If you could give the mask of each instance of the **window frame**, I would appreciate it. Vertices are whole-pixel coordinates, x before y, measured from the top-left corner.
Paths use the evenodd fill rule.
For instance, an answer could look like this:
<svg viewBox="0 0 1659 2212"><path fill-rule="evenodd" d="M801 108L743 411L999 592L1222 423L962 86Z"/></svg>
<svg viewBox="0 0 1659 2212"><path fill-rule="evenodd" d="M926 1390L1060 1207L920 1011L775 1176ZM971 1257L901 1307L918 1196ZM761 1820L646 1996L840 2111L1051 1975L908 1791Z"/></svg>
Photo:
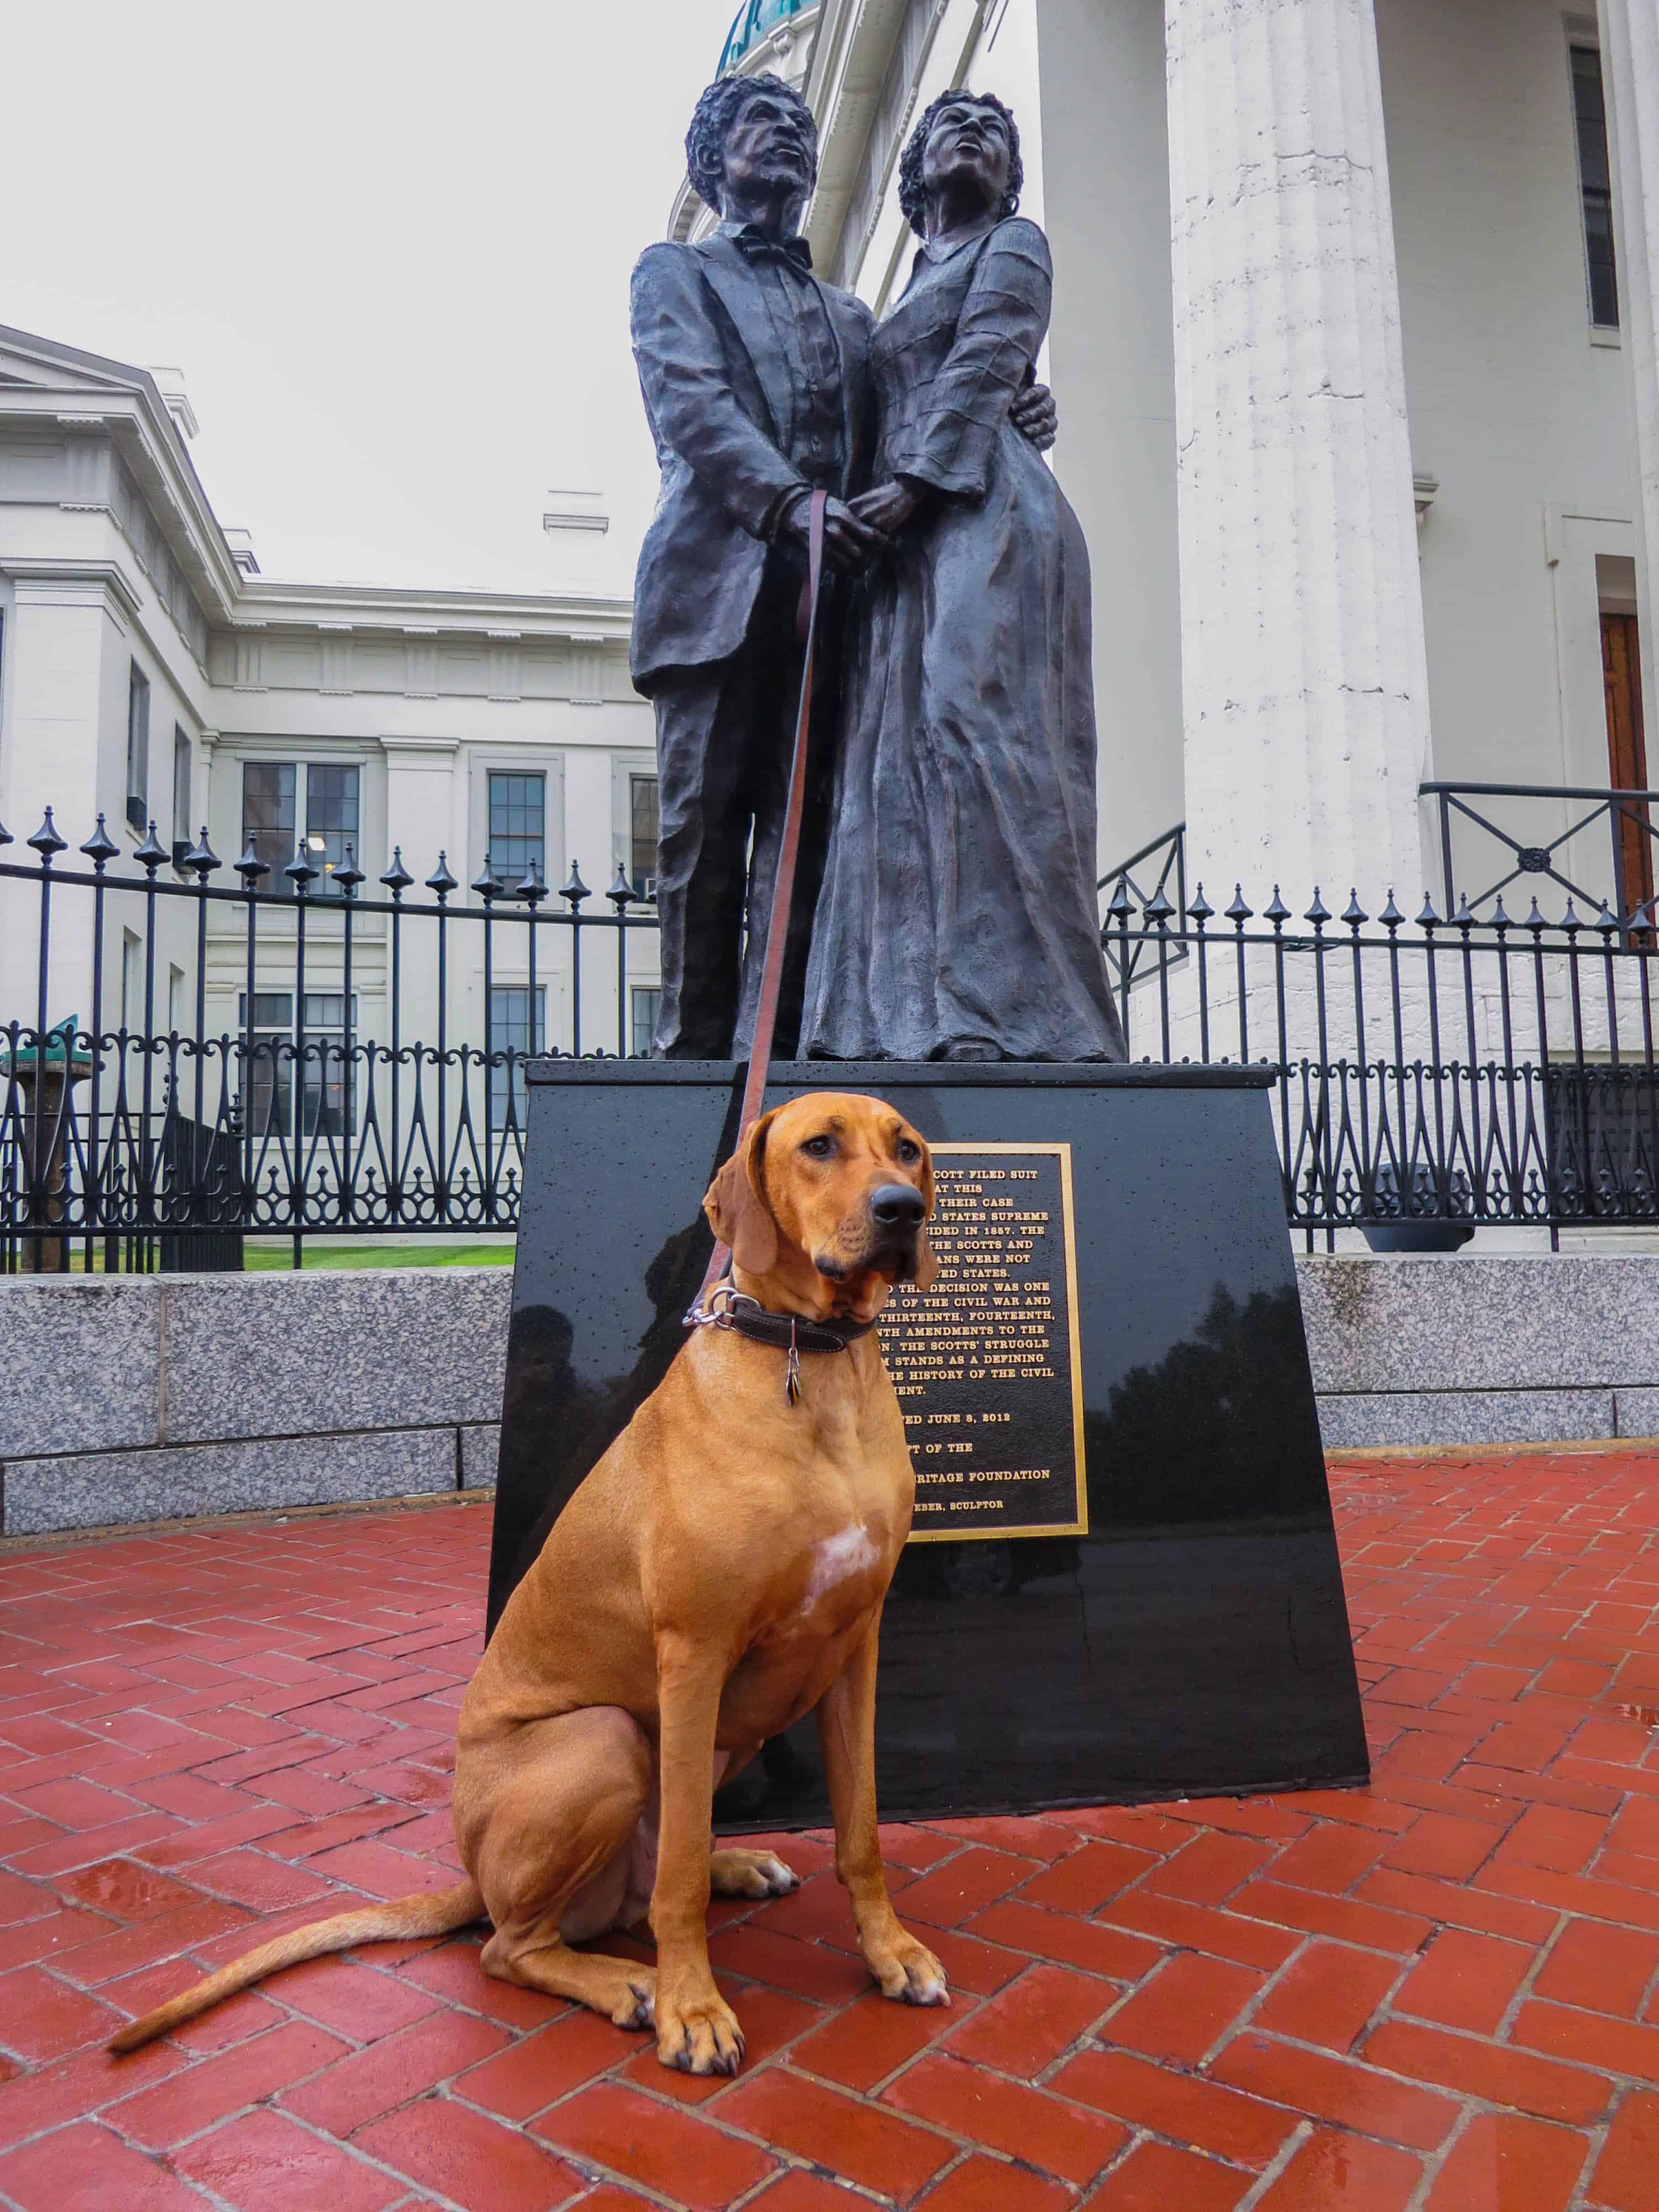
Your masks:
<svg viewBox="0 0 1659 2212"><path fill-rule="evenodd" d="M361 757L350 759L317 756L307 749L284 754L264 745L239 755L237 851L246 850L249 833L246 772L252 768L289 771L293 780L290 818L287 824L287 852L279 854L260 849L270 864L270 874L261 881L260 889L281 896L294 896L295 887L284 872L294 858L295 848L303 842L307 857L316 865L319 848L313 847L313 836L337 836L343 858L347 842L352 845L358 867L364 866L365 819L368 805L368 761ZM312 830L313 771L352 775L356 780L356 830L318 832ZM332 902L341 896L331 884L331 872L338 860L325 860L317 879L309 887L310 899Z"/></svg>
<svg viewBox="0 0 1659 2212"><path fill-rule="evenodd" d="M660 982L636 982L629 981L629 1028L630 1057L646 1058L650 1056L654 1039L654 1033L659 1014L662 989ZM649 1013L642 1048L641 1022L642 1013ZM647 998L652 1002L647 1011L641 1004Z"/></svg>
<svg viewBox="0 0 1659 2212"><path fill-rule="evenodd" d="M1582 258L1587 322L1593 343L1613 346L1622 343L1624 306L1622 279L1616 244L1615 188L1606 74L1597 28L1592 19L1566 18L1567 80L1571 119L1574 171L1578 202L1577 225ZM1592 183L1588 173L1584 137L1586 124L1579 107L1580 55L1595 57L1601 97L1601 153L1607 181L1604 187ZM1607 233L1607 275L1612 289L1612 320L1604 319L1597 312L1597 262L1592 249L1592 198L1604 198Z"/></svg>
<svg viewBox="0 0 1659 2212"><path fill-rule="evenodd" d="M248 1025L248 999L245 987L236 994L237 1033L243 1045L243 1079L237 1091L239 1112L246 1092L252 1102L243 1128L256 1147L271 1138L293 1136L293 1077L296 995L291 981L276 988L254 988L254 1024ZM343 988L305 991L304 1006L324 1000L338 1001L342 1013L337 1022L307 1016L304 1034L307 1048L320 1043L339 1048L343 1057L331 1066L326 1060L306 1061L301 1090L301 1142L355 1136L357 1131L356 1044L361 1018L361 995L354 990L348 1006ZM283 1020L258 1018L260 1001L282 1000L288 1010ZM264 1119L258 1115L260 1092L267 1102ZM258 1048L264 1043L271 1047L268 1058L261 1058ZM291 1048L286 1060L277 1048L283 1041ZM334 1127L324 1127L325 1115L333 1119ZM331 1086L338 1095L330 1101Z"/></svg>
<svg viewBox="0 0 1659 2212"><path fill-rule="evenodd" d="M121 929L120 963L120 1030L125 1035L136 1036L142 1033L135 1028L135 1021L143 1012L143 940L137 933L124 925Z"/></svg>
<svg viewBox="0 0 1659 2212"><path fill-rule="evenodd" d="M185 856L191 848L191 822L193 798L194 745L183 724L175 721L173 753L173 812L172 844L173 867L180 875L185 874Z"/></svg>
<svg viewBox="0 0 1659 2212"><path fill-rule="evenodd" d="M152 688L150 679L136 658L130 660L125 763L125 820L141 842L145 836L149 816L149 720Z"/></svg>
<svg viewBox="0 0 1659 2212"><path fill-rule="evenodd" d="M554 896L568 875L566 749L540 743L470 745L466 750L467 831L465 848L468 857L467 886L482 873L490 836L489 777L492 773L541 775L544 779L544 877ZM514 886L497 866L495 872L509 894ZM558 948L549 939L546 951L552 959L558 957ZM470 902L474 898L469 888L465 893Z"/></svg>
<svg viewBox="0 0 1659 2212"><path fill-rule="evenodd" d="M532 1002L527 976L524 981L491 981L489 1010L492 1053L513 1049L533 1055L546 1050L547 1031L548 984L538 976ZM516 1109L515 1119L520 1136L526 1132L527 1121L527 1090L521 1065L511 1070L493 1065L487 1071L487 1125L492 1137L504 1135L508 1127L507 1107L509 1096ZM501 1026L509 1018L496 1002L507 992L524 996L528 1042L509 1046L501 1042ZM502 1079L511 1075L510 1084Z"/></svg>
<svg viewBox="0 0 1659 2212"><path fill-rule="evenodd" d="M296 764L304 775L303 795L296 786L295 804L296 823L302 818L305 825L302 835L307 859L322 871L309 891L313 897L339 898L342 895L331 881L334 869L344 863L349 848L354 855L361 851L364 783L362 766L360 763L308 760ZM313 823L313 778L318 774L352 778L351 811L355 817L349 830L343 823L337 828L317 830ZM338 840L338 852L330 858L328 840Z"/></svg>
<svg viewBox="0 0 1659 2212"><path fill-rule="evenodd" d="M612 751L612 871L620 867L630 883L636 883L632 866L632 787L635 777L659 777L659 767L656 750L629 748Z"/></svg>
<svg viewBox="0 0 1659 2212"><path fill-rule="evenodd" d="M633 769L628 775L628 837L627 876L641 900L654 898L659 836L660 777L655 764L649 771ZM640 845L638 795L642 787L648 784L655 795L651 810L658 825L651 838L651 865L648 869L639 866Z"/></svg>
<svg viewBox="0 0 1659 2212"><path fill-rule="evenodd" d="M509 837L526 845L537 841L532 833L497 831L494 817L496 779L514 778L520 781L538 783L541 787L541 825L538 838L542 850L538 864L544 883L550 880L548 770L544 765L516 763L510 766L489 763L483 767L483 848L479 866L487 856L494 874L503 883L509 895L527 873L529 860L520 866L503 863L500 848L501 839Z"/></svg>

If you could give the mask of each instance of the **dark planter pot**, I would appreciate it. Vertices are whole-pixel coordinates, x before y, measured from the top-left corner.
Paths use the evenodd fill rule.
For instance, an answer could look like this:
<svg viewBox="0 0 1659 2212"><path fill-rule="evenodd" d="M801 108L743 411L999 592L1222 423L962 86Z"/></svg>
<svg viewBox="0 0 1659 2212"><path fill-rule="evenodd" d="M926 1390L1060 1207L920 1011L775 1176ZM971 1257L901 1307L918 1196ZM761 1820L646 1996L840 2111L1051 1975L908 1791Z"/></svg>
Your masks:
<svg viewBox="0 0 1659 2212"><path fill-rule="evenodd" d="M1372 1253L1421 1255L1455 1253L1470 1241L1475 1231L1473 1222L1425 1212L1382 1224L1365 1226L1363 1232ZM1432 1176L1426 1168L1419 1168L1412 1178L1413 1200L1419 1207L1434 1204L1436 1198ZM1379 1202L1396 1195L1396 1180L1391 1170L1385 1167L1378 1173L1376 1188Z"/></svg>
<svg viewBox="0 0 1659 2212"><path fill-rule="evenodd" d="M1428 1219L1387 1225L1365 1227L1363 1233L1371 1251L1376 1254L1449 1254L1457 1252L1473 1238L1474 1229L1474 1224L1441 1219Z"/></svg>

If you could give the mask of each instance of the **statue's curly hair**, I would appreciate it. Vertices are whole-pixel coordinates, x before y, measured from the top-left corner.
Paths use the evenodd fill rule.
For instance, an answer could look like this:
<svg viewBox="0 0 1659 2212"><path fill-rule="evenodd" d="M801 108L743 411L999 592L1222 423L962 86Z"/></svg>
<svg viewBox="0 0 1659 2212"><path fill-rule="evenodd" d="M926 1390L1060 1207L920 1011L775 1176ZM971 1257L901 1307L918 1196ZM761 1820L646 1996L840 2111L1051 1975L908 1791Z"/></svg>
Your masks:
<svg viewBox="0 0 1659 2212"><path fill-rule="evenodd" d="M1024 179L1018 130L1011 110L994 94L957 91L939 94L924 111L905 145L899 165L898 196L901 211L917 234L924 234L923 158L928 137L938 115L950 106L963 102L989 109L1004 119L1011 145L1008 185L999 210L999 220L1016 212Z"/></svg>
<svg viewBox="0 0 1659 2212"><path fill-rule="evenodd" d="M813 184L817 177L818 141L815 118L801 95L775 74L766 72L747 76L732 76L719 80L706 89L696 106L684 144L688 173L692 187L709 207L719 213L725 143L743 107L753 94L762 90L778 95L797 110L805 121L810 145Z"/></svg>

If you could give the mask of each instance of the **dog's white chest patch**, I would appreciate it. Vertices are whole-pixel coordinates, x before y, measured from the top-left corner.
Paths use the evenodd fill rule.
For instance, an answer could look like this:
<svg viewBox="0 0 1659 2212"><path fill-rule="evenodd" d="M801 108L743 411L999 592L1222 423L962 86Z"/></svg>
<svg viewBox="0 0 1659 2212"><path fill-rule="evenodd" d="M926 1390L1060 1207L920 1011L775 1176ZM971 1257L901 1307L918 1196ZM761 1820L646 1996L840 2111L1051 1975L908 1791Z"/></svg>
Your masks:
<svg viewBox="0 0 1659 2212"><path fill-rule="evenodd" d="M854 1523L814 1545L805 1608L809 1610L823 1597L852 1577L865 1573L878 1561L879 1552L862 1524Z"/></svg>

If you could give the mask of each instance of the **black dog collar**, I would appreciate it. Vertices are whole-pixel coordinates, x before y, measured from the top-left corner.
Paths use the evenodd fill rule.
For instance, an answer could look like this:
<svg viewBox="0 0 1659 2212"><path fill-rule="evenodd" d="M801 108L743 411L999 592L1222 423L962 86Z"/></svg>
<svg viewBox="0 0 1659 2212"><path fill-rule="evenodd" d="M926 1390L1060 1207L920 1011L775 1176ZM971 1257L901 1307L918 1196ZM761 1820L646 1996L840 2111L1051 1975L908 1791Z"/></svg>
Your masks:
<svg viewBox="0 0 1659 2212"><path fill-rule="evenodd" d="M786 1395L792 1406L799 1399L799 1354L845 1352L854 1341L870 1333L876 1327L873 1321L820 1321L797 1315L765 1310L750 1296L736 1291L728 1279L716 1285L704 1305L695 1309L684 1317L687 1328L713 1327L732 1331L787 1353Z"/></svg>

